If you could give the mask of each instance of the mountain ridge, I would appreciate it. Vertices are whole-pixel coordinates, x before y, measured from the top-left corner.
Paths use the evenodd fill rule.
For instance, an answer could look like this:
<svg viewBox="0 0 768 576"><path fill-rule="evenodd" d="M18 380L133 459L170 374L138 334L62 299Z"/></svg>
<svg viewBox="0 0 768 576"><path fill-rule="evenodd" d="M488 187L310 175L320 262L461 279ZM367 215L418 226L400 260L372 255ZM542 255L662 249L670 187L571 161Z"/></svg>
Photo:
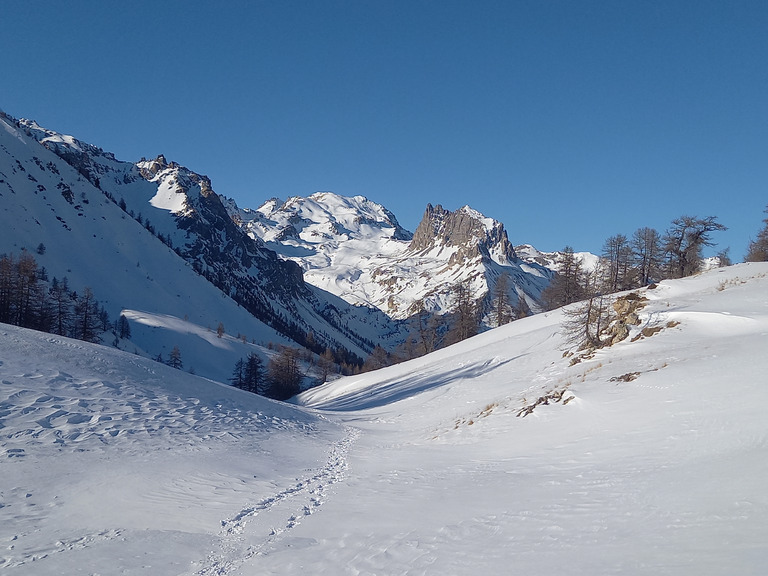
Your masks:
<svg viewBox="0 0 768 576"><path fill-rule="evenodd" d="M336 294L353 304L375 306L395 319L406 320L424 309L433 314L441 315L453 312L452 289L459 282L470 282L476 303L484 312L486 326L493 324L488 314L490 296L499 277L506 273L510 278L508 296L513 306L521 302L530 310L541 311L540 296L553 274L551 270L533 261L524 261L518 258L502 224L466 206L454 212L428 205L421 222L413 234L401 228L392 214L382 206L361 196L346 198L327 191L305 197L293 197L286 201L271 199L256 209L238 209L233 200L228 203L231 215L255 238L259 238L284 257L301 264L307 281ZM349 218L341 225L336 210ZM359 211L350 218L349 210Z"/></svg>

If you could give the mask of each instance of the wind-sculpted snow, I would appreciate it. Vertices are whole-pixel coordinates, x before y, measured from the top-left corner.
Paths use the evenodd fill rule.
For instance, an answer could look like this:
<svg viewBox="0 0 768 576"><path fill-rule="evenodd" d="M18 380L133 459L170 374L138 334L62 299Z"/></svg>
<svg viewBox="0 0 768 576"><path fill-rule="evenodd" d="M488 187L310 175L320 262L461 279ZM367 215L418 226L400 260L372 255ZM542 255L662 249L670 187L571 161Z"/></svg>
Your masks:
<svg viewBox="0 0 768 576"><path fill-rule="evenodd" d="M219 539L217 527L247 501L263 501L295 487L294 475L307 475L306 504L310 510L321 504L328 486L342 474L344 449L354 435L312 415L115 350L58 337L3 326L0 335L0 460L3 472L0 488L0 567L12 574L66 574L87 565L92 573L113 573L145 567L148 574L179 574L201 560L200 549L215 546ZM142 557L138 564L130 558L119 560L115 554ZM338 448L326 448L326 442L338 439ZM282 464L274 469L277 454Z"/></svg>
<svg viewBox="0 0 768 576"><path fill-rule="evenodd" d="M561 311L542 314L493 330L417 360L359 376L344 378L301 395L296 401L313 409L274 403L119 351L8 327L0 328L0 566L10 576L72 573L225 576L250 574L451 575L498 574L763 575L768 552L765 535L768 429L765 418L768 329L768 263L717 269L689 279L664 282L641 293L648 300L628 338L591 356L569 354L560 331Z"/></svg>

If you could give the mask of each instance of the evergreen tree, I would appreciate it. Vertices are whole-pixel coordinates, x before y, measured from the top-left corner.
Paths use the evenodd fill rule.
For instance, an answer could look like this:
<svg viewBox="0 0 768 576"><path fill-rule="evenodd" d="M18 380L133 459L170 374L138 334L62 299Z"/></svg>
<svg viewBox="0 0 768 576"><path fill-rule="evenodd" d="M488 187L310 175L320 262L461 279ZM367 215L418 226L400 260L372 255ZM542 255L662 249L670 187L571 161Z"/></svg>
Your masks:
<svg viewBox="0 0 768 576"><path fill-rule="evenodd" d="M180 349L175 345L172 350L169 356L169 359L167 364L171 367L179 370L183 368L183 363L182 361Z"/></svg>
<svg viewBox="0 0 768 576"><path fill-rule="evenodd" d="M243 389L256 394L262 394L266 391L265 372L262 359L257 353L251 352L248 356L244 366L243 377Z"/></svg>
<svg viewBox="0 0 768 576"><path fill-rule="evenodd" d="M131 333L130 324L128 320L122 313L116 322L115 327L115 331L118 337L122 339L131 339Z"/></svg>
<svg viewBox="0 0 768 576"><path fill-rule="evenodd" d="M236 363L230 381L234 387L241 389L245 388L244 387L245 375L245 363L241 357Z"/></svg>

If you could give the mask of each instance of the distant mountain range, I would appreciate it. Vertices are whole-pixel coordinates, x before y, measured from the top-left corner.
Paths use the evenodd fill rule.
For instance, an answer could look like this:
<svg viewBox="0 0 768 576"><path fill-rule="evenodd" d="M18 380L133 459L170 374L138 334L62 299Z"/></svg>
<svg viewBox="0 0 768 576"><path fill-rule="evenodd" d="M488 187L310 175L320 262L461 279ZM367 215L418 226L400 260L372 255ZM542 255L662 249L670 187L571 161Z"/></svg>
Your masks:
<svg viewBox="0 0 768 576"><path fill-rule="evenodd" d="M336 295L353 304L377 308L393 319L406 320L418 311L422 304L430 313L443 314L452 311L452 287L459 282L470 282L472 293L483 309L486 326L493 323L488 317L489 298L500 275L507 274L510 279L508 286L510 303L515 306L521 300L533 311L540 311L540 296L552 275L552 269L533 261L519 259L502 224L466 206L454 212L428 205L421 222L413 234L401 227L393 214L384 207L361 196L347 198L328 192L318 192L306 198L294 197L285 201L271 199L255 210L237 208L233 201L227 201L232 218L254 239L260 241L283 257L300 265L308 282Z"/></svg>
<svg viewBox="0 0 768 576"><path fill-rule="evenodd" d="M161 156L135 163L122 161L100 148L44 128L33 122L0 115L0 253L32 252L42 244L46 250L34 256L50 277L67 278L74 290L89 286L113 318L123 314L135 324L131 341L116 343L121 347L151 357L180 345L195 357L197 373L218 378L252 347L264 352L269 343L294 343L318 353L331 349L337 361L360 361L377 346L393 351L404 342L410 329L408 320L419 310L438 317L453 312L452 287L465 282L479 307L484 327L492 327L491 298L499 277L506 276L509 303L535 312L541 310L540 295L554 274L554 254L545 255L528 246L513 247L502 224L466 206L454 212L429 204L415 233L403 229L389 210L361 196L348 198L324 191L305 198L272 199L255 209L237 207L235 201L216 194L209 179ZM222 324L227 336L210 341L199 335ZM224 360L203 359L214 348Z"/></svg>

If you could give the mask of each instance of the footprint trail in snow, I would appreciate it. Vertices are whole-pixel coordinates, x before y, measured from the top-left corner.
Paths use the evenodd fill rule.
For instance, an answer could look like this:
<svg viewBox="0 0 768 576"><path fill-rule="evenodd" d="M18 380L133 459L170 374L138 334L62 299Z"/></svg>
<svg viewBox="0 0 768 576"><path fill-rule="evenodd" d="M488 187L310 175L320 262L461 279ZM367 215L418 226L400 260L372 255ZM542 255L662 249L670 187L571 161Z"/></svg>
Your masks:
<svg viewBox="0 0 768 576"><path fill-rule="evenodd" d="M303 519L317 512L326 500L328 487L344 479L348 468L347 455L350 448L359 438L360 430L346 426L344 437L332 445L326 464L311 475L278 492L242 509L230 518L222 521L222 528L219 533L220 545L218 549L210 553L192 573L196 576L223 576L232 573L254 556L268 553L276 548Z"/></svg>

